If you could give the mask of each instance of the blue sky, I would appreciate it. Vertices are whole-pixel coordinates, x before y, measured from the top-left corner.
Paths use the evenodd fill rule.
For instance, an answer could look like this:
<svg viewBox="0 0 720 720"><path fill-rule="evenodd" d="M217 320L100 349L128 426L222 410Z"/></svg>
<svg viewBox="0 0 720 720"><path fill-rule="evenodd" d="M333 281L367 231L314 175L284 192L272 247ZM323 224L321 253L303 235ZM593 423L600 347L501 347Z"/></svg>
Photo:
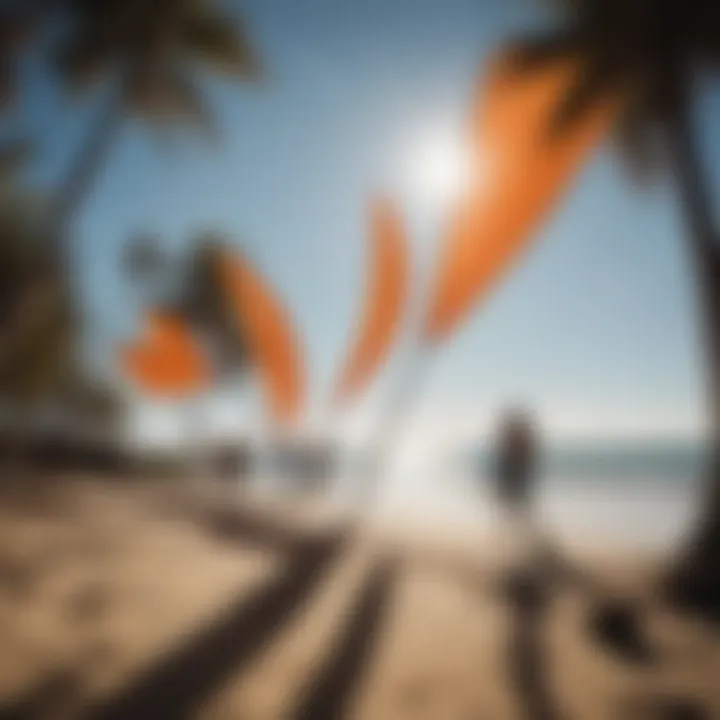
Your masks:
<svg viewBox="0 0 720 720"><path fill-rule="evenodd" d="M365 212L368 200L376 191L390 191L401 199L418 257L431 256L438 216L407 195L413 149L419 138L461 131L476 73L489 53L516 31L536 26L537 14L527 0L247 0L240 6L267 68L266 84L253 89L213 81L208 88L224 139L214 148L197 136L161 143L136 123L129 123L78 225L77 247L84 296L96 327L102 328L102 343L96 338L93 354L106 358L107 343L134 332L138 300L120 274L120 255L129 235L138 231L158 233L169 248L182 248L196 231L212 228L227 232L253 256L290 304L305 342L314 407L321 410L359 306L364 267ZM602 151L537 239L532 252L437 356L414 422L431 436L439 427L463 433L485 432L498 406L519 399L535 407L550 435L694 435L701 423L701 391L691 288L673 190L664 182L644 191L635 190L611 152ZM93 110L72 105L38 82L18 117L48 139L49 160L40 173L45 181L58 177ZM710 129L720 113L718 98L710 92L701 110L707 157L720 157ZM366 404L370 414L402 367L402 357L388 368ZM232 417L251 401L239 393L227 398L221 416Z"/></svg>

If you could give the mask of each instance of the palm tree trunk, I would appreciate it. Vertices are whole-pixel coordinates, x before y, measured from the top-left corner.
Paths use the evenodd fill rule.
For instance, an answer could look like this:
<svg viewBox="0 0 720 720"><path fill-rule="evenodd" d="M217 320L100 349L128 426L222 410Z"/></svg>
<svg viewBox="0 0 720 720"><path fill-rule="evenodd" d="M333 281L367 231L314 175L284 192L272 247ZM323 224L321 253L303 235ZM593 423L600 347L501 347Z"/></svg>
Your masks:
<svg viewBox="0 0 720 720"><path fill-rule="evenodd" d="M110 151L116 139L123 120L122 105L123 95L121 86L111 89L101 110L95 124L90 131L61 187L51 219L52 225L50 229L59 245L60 254L66 259L69 249L71 222L91 193L106 162Z"/></svg>
<svg viewBox="0 0 720 720"><path fill-rule="evenodd" d="M674 599L687 608L711 613L720 619L720 249L709 190L698 151L695 145L689 103L679 104L679 109L672 117L668 135L670 154L688 227L688 236L695 278L705 359L707 413L709 422L706 496L701 517L692 537L671 574L669 588Z"/></svg>
<svg viewBox="0 0 720 720"><path fill-rule="evenodd" d="M83 146L59 193L45 229L49 243L47 250L49 257L48 267L53 274L59 272L66 278L70 277L71 250L70 245L72 220L91 190L105 162L122 122L122 86L113 89L100 113L97 123L91 130L87 141ZM0 372L2 371L6 356L11 352L18 334L32 331L37 318L43 317L48 305L56 300L43 283L31 283L21 292L0 331Z"/></svg>

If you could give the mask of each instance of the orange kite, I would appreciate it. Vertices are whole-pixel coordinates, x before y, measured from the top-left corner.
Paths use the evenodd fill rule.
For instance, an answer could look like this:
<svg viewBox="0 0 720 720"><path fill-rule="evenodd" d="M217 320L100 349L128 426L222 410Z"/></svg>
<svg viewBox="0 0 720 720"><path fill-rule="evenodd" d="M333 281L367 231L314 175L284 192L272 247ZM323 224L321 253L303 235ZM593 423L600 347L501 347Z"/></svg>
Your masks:
<svg viewBox="0 0 720 720"><path fill-rule="evenodd" d="M168 313L154 312L146 317L147 333L145 341L121 349L119 354L121 363L127 375L147 393L154 396L171 398L189 395L198 391L208 383L211 375L209 364L200 346L185 323Z"/></svg>
<svg viewBox="0 0 720 720"><path fill-rule="evenodd" d="M519 254L608 128L614 114L614 103L605 103L591 110L561 136L551 138L550 125L555 109L576 78L577 68L566 60L549 67L522 74L502 57L493 67L473 109L472 126L472 146L478 171L471 189L454 210L441 254L438 274L425 324L425 340L436 344L451 332Z"/></svg>
<svg viewBox="0 0 720 720"><path fill-rule="evenodd" d="M369 241L370 245L370 261L369 282L363 314L357 335L335 389L336 402L346 402L358 394L370 380L388 353L397 331L408 289L408 255L404 229L396 210L389 201L376 201L371 208Z"/></svg>
<svg viewBox="0 0 720 720"><path fill-rule="evenodd" d="M299 342L288 314L274 292L243 256L226 250L220 253L218 270L221 283L231 303L238 329L247 343L257 369L262 379L272 415L277 422L288 423L296 419L302 407L305 389Z"/></svg>

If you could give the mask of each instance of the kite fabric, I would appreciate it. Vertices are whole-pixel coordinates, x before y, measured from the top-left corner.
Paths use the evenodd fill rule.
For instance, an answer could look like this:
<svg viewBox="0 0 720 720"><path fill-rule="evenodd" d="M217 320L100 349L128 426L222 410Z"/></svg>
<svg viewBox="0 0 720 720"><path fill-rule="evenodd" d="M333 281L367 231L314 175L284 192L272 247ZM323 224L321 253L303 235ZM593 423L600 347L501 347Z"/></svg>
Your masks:
<svg viewBox="0 0 720 720"><path fill-rule="evenodd" d="M229 300L238 330L242 333L263 386L271 416L277 423L288 424L296 420L302 408L305 391L305 382L299 340L286 309L274 291L243 256L235 251L226 250L220 253L218 266L220 282Z"/></svg>
<svg viewBox="0 0 720 720"><path fill-rule="evenodd" d="M370 225L368 238L370 258L367 289L360 323L335 389L335 401L341 404L345 403L356 397L369 383L389 353L399 325L408 290L408 253L404 227L395 208L388 200L378 200L373 203L370 210Z"/></svg>
<svg viewBox="0 0 720 720"><path fill-rule="evenodd" d="M551 123L558 104L577 79L578 70L574 63L564 61L529 72L520 72L507 57L501 57L493 66L488 78L484 78L472 110L471 143L475 173L470 189L451 213L449 227L440 252L438 270L424 327L425 341L435 344L450 334L520 254L590 154L607 131L614 116L615 103L600 102L562 133L552 134Z"/></svg>
<svg viewBox="0 0 720 720"><path fill-rule="evenodd" d="M209 383L210 368L201 347L186 324L169 313L152 312L146 318L147 332L144 340L121 349L119 354L121 364L127 376L147 394L155 397L174 398L191 395L200 390Z"/></svg>

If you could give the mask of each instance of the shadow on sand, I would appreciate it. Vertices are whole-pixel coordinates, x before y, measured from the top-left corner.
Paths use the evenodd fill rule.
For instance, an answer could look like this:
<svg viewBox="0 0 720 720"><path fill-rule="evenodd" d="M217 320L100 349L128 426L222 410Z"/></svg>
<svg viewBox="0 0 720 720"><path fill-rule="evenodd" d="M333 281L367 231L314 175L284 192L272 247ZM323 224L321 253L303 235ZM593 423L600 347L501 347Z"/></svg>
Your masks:
<svg viewBox="0 0 720 720"><path fill-rule="evenodd" d="M512 615L507 662L510 682L523 708L523 716L531 720L559 720L564 717L558 708L552 695L547 674L548 665L543 634L550 599L548 583L542 576L528 568L523 568L511 573L507 580L505 594Z"/></svg>
<svg viewBox="0 0 720 720"><path fill-rule="evenodd" d="M198 502L196 498L182 499L175 498L173 503L166 503L161 510L163 515L190 522L195 529L214 540L233 545L240 544L250 547L254 546L281 552L294 552L299 543L313 542L306 531L290 527L274 518L264 516L253 509L236 505L226 506L208 503L204 504Z"/></svg>
<svg viewBox="0 0 720 720"><path fill-rule="evenodd" d="M667 696L657 696L648 698L636 699L624 704L618 711L617 717L622 720L710 720L714 716L701 705L691 698Z"/></svg>
<svg viewBox="0 0 720 720"><path fill-rule="evenodd" d="M551 601L559 589L571 587L583 594L589 606L587 626L588 636L593 645L628 665L646 667L659 661L658 653L647 635L642 605L613 595L592 577L546 548L541 548L533 563L510 573L503 590L512 614L511 636L508 663L511 682L524 709L524 716L532 720L558 720L565 717L552 695L547 674L548 661L543 634Z"/></svg>
<svg viewBox="0 0 720 720"><path fill-rule="evenodd" d="M397 572L394 562L385 560L371 570L348 615L348 622L335 642L324 662L304 689L296 709L287 715L292 720L336 720L344 717L371 662L388 613Z"/></svg>
<svg viewBox="0 0 720 720"><path fill-rule="evenodd" d="M218 690L230 675L237 673L272 640L280 627L294 616L322 579L332 560L345 543L346 536L340 535L327 540L313 542L301 547L290 560L287 570L248 597L244 593L241 599L212 621L210 625L193 634L185 644L173 651L115 695L81 714L86 720L117 720L131 718L182 718L194 716L205 702Z"/></svg>
<svg viewBox="0 0 720 720"><path fill-rule="evenodd" d="M34 720L39 717L46 717L50 709L56 710L75 698L80 685L77 673L72 670L58 670L34 685L20 697L0 707L0 720Z"/></svg>

